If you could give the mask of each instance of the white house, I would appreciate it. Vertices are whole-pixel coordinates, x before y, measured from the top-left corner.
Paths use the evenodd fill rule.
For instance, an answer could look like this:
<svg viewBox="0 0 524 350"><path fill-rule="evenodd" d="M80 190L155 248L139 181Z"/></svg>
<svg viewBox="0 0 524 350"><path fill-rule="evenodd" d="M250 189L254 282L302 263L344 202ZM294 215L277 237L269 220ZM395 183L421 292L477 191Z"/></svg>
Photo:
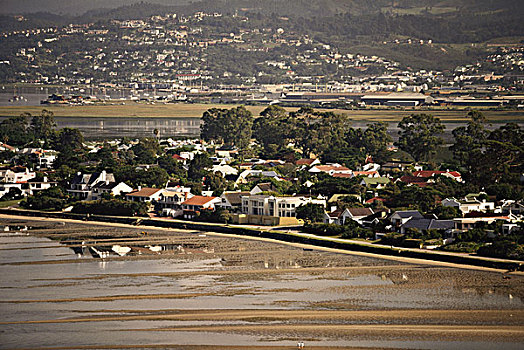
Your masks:
<svg viewBox="0 0 524 350"><path fill-rule="evenodd" d="M103 171L90 174L83 174L80 172L77 173L70 183L70 187L67 192L79 199L84 200L93 200L93 188L99 184L107 184L116 182L113 174Z"/></svg>
<svg viewBox="0 0 524 350"><path fill-rule="evenodd" d="M151 188L146 188L148 187L143 188L139 186L138 189L126 194L126 199L131 201L142 202L148 202L155 201L159 200L161 195L164 190L165 189Z"/></svg>
<svg viewBox="0 0 524 350"><path fill-rule="evenodd" d="M476 212L480 212L493 211L495 208L495 202L488 202L485 200L479 201L481 200L474 200L468 201L458 200L454 198L447 198L441 201L443 207L453 207L457 208L464 214L475 211Z"/></svg>
<svg viewBox="0 0 524 350"><path fill-rule="evenodd" d="M215 210L215 206L221 202L221 198L217 197L197 196L193 196L182 203L183 215L185 219L190 219L196 217L197 213L203 210Z"/></svg>
<svg viewBox="0 0 524 350"><path fill-rule="evenodd" d="M326 173L330 175L337 174L352 174L352 170L339 164L333 163L334 164L322 165L316 165L312 167L308 170L310 173L322 173L320 172Z"/></svg>
<svg viewBox="0 0 524 350"><path fill-rule="evenodd" d="M107 182L99 182L92 187L92 199L95 200L101 199L103 194L106 193L110 194L112 196L116 196L121 195L125 193L129 193L133 191L133 188L123 182L118 183L106 181Z"/></svg>
<svg viewBox="0 0 524 350"><path fill-rule="evenodd" d="M373 210L369 208L347 208L343 210L339 209L335 210L330 213L325 213L324 218L324 223L333 223L341 225L345 224L349 220L353 220L362 225L362 219L370 215L374 214Z"/></svg>
<svg viewBox="0 0 524 350"><path fill-rule="evenodd" d="M238 170L233 167L232 167L229 165L213 165L212 169L210 170L214 173L219 173L223 176L221 177L226 177L226 175L236 175L238 174Z"/></svg>
<svg viewBox="0 0 524 350"><path fill-rule="evenodd" d="M280 217L296 217L296 208L309 203L320 204L326 207L326 200L324 199L300 196L290 197L277 197L269 195L251 195L242 197L242 214Z"/></svg>
<svg viewBox="0 0 524 350"><path fill-rule="evenodd" d="M2 170L0 170L0 182L9 183L13 184L14 183L23 183L27 181L36 177L36 172L31 171L27 168L17 168Z"/></svg>

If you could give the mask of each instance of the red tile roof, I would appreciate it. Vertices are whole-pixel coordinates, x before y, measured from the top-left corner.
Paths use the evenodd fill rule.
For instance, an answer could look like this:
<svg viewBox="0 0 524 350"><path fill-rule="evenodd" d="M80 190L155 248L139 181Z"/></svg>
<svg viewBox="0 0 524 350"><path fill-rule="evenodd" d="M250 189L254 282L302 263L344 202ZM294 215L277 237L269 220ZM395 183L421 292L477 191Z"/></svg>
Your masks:
<svg viewBox="0 0 524 350"><path fill-rule="evenodd" d="M218 197L206 196L194 196L189 199L183 202L182 205L187 205L202 206L213 200Z"/></svg>
<svg viewBox="0 0 524 350"><path fill-rule="evenodd" d="M331 176L337 178L351 178L355 175L352 174L344 173L335 173Z"/></svg>
<svg viewBox="0 0 524 350"><path fill-rule="evenodd" d="M448 174L454 177L461 177L461 175L459 172L455 171L415 171L412 176L427 178L437 175Z"/></svg>
<svg viewBox="0 0 524 350"><path fill-rule="evenodd" d="M296 161L296 164L297 166L302 165L310 165L316 160L314 159L300 159Z"/></svg>
<svg viewBox="0 0 524 350"><path fill-rule="evenodd" d="M143 189L137 190L126 195L128 196L145 197L150 197L162 189L154 188L141 188Z"/></svg>

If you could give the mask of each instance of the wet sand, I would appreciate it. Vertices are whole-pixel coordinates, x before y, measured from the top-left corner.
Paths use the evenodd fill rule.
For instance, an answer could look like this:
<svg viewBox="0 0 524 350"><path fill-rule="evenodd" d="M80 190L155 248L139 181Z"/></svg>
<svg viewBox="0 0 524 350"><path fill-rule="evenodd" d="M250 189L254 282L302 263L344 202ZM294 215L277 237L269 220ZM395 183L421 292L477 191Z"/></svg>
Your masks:
<svg viewBox="0 0 524 350"><path fill-rule="evenodd" d="M3 276L0 288L0 348L76 348L279 349L296 349L296 341L304 341L307 349L374 348L475 349L518 349L524 345L524 278L523 274L479 268L459 268L450 264L378 256L327 249L304 250L302 245L276 243L269 240L249 239L195 231L173 230L44 219L29 220L1 216L0 228L9 224L12 230L0 236L0 272ZM125 256L113 254L103 259L73 253L90 244L104 250L116 245L133 247L132 254ZM28 231L13 231L13 225L30 226ZM152 251L149 246L163 247L161 251Z"/></svg>

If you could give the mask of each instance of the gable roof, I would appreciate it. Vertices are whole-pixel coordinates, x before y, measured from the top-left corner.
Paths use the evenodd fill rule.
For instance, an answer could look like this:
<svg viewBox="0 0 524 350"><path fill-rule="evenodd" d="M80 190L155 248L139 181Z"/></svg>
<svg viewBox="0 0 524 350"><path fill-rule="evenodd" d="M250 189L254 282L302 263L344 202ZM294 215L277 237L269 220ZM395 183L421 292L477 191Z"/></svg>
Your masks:
<svg viewBox="0 0 524 350"><path fill-rule="evenodd" d="M414 218L423 219L423 217L421 213L419 211L415 210L408 210L404 211L398 211L394 212L391 216L395 216L396 215L403 219L408 218Z"/></svg>
<svg viewBox="0 0 524 350"><path fill-rule="evenodd" d="M433 229L441 230L444 229L452 229L454 226L454 220L444 220L428 219L422 218L424 219L412 219L406 222L403 226L405 228L414 228L423 231Z"/></svg>
<svg viewBox="0 0 524 350"><path fill-rule="evenodd" d="M278 189L271 183L260 183L255 186L256 187L257 187L263 192L278 192Z"/></svg>
<svg viewBox="0 0 524 350"><path fill-rule="evenodd" d="M241 205L242 202L241 197L244 196L249 196L250 194L250 192L246 191L242 192L225 192L223 195L227 200L230 204L234 206Z"/></svg>
<svg viewBox="0 0 524 350"><path fill-rule="evenodd" d="M436 175L441 175L445 174L448 175L448 174L454 177L461 177L460 173L456 171L444 171L424 170L420 170L422 171L417 171L413 172L413 176L426 178L435 176Z"/></svg>
<svg viewBox="0 0 524 350"><path fill-rule="evenodd" d="M202 206L212 201L218 197L207 196L209 197L203 196L193 196L182 203L182 205L187 205Z"/></svg>
<svg viewBox="0 0 524 350"><path fill-rule="evenodd" d="M373 213L373 209L372 211L370 208L354 207L356 208L349 208L347 209L353 217L363 217L374 214Z"/></svg>
<svg viewBox="0 0 524 350"><path fill-rule="evenodd" d="M296 163L297 166L304 165L311 165L316 159L307 158L304 158L297 160Z"/></svg>
<svg viewBox="0 0 524 350"><path fill-rule="evenodd" d="M163 189L153 188L146 188L148 187L138 190L134 191L128 194L127 195L127 196L140 197L149 197L157 193L157 192L162 190Z"/></svg>
<svg viewBox="0 0 524 350"><path fill-rule="evenodd" d="M377 178L371 177L365 177L361 180L364 181L366 185L387 184L390 183L390 179L386 177L375 177Z"/></svg>

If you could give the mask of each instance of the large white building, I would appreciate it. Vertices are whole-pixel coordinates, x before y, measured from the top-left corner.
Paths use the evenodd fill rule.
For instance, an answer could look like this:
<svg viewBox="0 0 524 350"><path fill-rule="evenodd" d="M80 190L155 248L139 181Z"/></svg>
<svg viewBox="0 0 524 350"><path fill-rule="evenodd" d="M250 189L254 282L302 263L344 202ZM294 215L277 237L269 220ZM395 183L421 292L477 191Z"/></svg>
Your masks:
<svg viewBox="0 0 524 350"><path fill-rule="evenodd" d="M269 195L251 195L242 197L242 214L278 217L296 217L296 208L309 203L320 204L326 206L326 199L317 199L310 197L301 196L287 197L277 197Z"/></svg>

